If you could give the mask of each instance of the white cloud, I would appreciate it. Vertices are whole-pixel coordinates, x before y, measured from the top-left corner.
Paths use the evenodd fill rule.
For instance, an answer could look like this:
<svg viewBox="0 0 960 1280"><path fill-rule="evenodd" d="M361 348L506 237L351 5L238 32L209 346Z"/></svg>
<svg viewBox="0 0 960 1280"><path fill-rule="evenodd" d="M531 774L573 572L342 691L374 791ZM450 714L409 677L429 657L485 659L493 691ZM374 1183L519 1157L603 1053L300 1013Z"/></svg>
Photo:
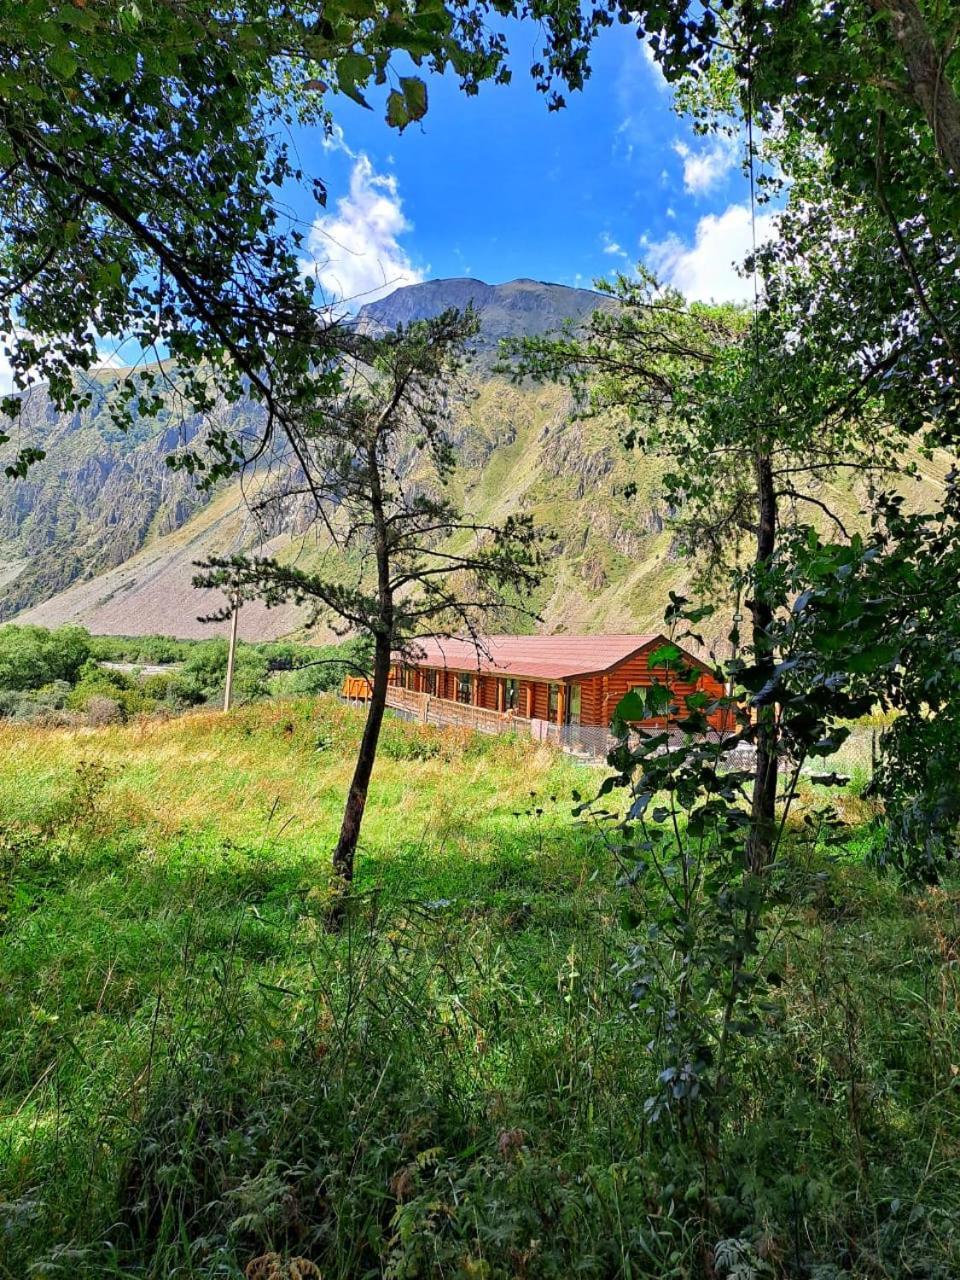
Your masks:
<svg viewBox="0 0 960 1280"><path fill-rule="evenodd" d="M346 141L343 128L339 124L333 123L329 132L325 132L321 138L321 145L324 150L329 152L338 151L342 152L353 159L357 158L357 153L350 148Z"/></svg>
<svg viewBox="0 0 960 1280"><path fill-rule="evenodd" d="M122 358L120 352L121 348L113 352L98 351L98 356L96 361L91 367L92 372L112 369L121 369L129 367L131 362Z"/></svg>
<svg viewBox="0 0 960 1280"><path fill-rule="evenodd" d="M336 212L325 212L315 219L307 238L307 250L312 258L302 264L304 272L317 280L328 302L359 306L389 293L398 287L418 282L424 278L424 271L416 265L398 239L411 230L412 225L404 214L395 175L376 173L367 154L359 154L353 164L348 194L337 201Z"/></svg>
<svg viewBox="0 0 960 1280"><path fill-rule="evenodd" d="M738 274L737 268L752 251L753 239L749 204L732 204L723 213L706 215L698 221L692 246L676 235L670 235L665 240L646 245L646 262L661 281L678 289L693 301L742 302L753 299L753 280ZM774 237L777 226L777 213L764 213L756 217L756 235L758 247Z"/></svg>
<svg viewBox="0 0 960 1280"><path fill-rule="evenodd" d="M618 257L626 260L628 255L621 245L610 236L608 232L604 231L601 236L601 240L602 250L604 254Z"/></svg>
<svg viewBox="0 0 960 1280"><path fill-rule="evenodd" d="M680 141L674 142L673 149L683 161L683 176L684 188L689 194L702 195L719 186L737 162L737 146L734 139L727 137L718 137L709 147L695 152L687 143Z"/></svg>

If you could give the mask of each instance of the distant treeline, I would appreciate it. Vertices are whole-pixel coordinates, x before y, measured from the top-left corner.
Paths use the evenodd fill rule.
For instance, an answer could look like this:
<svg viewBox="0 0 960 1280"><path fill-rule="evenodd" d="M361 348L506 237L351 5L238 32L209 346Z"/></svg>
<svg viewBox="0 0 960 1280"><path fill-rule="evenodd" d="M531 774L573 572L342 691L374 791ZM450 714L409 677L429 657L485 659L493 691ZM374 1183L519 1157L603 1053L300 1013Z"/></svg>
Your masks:
<svg viewBox="0 0 960 1280"><path fill-rule="evenodd" d="M53 630L33 625L0 625L0 717L57 723L104 722L162 710L176 711L218 701L223 695L229 646L222 636L208 640L177 640L161 636L125 637L93 636L82 627L64 626ZM238 703L279 696L304 696L339 689L346 671L365 667L365 652L358 640L318 647L282 641L258 644L238 643L233 696ZM169 666L168 671L144 673L137 667ZM105 663L130 664L132 670L116 670Z"/></svg>

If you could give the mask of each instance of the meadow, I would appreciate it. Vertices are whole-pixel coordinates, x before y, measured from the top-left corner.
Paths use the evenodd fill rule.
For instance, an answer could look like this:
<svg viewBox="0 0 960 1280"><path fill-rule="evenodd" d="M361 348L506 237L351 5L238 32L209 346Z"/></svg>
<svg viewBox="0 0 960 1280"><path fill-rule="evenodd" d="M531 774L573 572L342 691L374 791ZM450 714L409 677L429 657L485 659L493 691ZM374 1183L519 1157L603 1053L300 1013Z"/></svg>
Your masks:
<svg viewBox="0 0 960 1280"><path fill-rule="evenodd" d="M624 974L630 938L616 868L601 831L573 816L573 791L589 792L604 776L541 747L387 721L358 861L357 900L339 937L326 931L327 864L360 731L359 713L327 696L93 727L0 726L0 1277L211 1277L322 1275L328 1280L368 1277L692 1277L929 1278L960 1275L960 1012L960 891L955 883L910 893L869 866L855 799L845 847L785 864L774 956L781 1000L732 1071L728 1103L706 1146L643 1107L656 1083L648 1045L654 1033Z"/></svg>

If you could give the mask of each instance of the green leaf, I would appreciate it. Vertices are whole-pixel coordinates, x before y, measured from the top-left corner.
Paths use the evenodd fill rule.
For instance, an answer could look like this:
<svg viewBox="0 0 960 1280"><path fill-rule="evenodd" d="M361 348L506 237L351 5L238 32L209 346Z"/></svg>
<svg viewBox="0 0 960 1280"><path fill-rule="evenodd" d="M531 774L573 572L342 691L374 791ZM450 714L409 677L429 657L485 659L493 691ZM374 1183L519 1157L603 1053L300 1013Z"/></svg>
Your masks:
<svg viewBox="0 0 960 1280"><path fill-rule="evenodd" d="M369 105L358 86L368 81L372 72L371 60L365 55L351 52L340 58L336 64L338 89L359 104L369 109Z"/></svg>
<svg viewBox="0 0 960 1280"><path fill-rule="evenodd" d="M418 121L425 116L427 109L427 88L425 82L418 77L402 77L400 81L410 121Z"/></svg>
<svg viewBox="0 0 960 1280"><path fill-rule="evenodd" d="M638 721L648 718L648 714L644 697L638 690L631 690L618 702L614 715L616 719L626 722Z"/></svg>
<svg viewBox="0 0 960 1280"><path fill-rule="evenodd" d="M681 658L681 651L676 645L670 644L665 644L653 651L648 658L648 667L661 666L668 666L674 663Z"/></svg>
<svg viewBox="0 0 960 1280"><path fill-rule="evenodd" d="M77 59L69 45L60 45L51 51L48 61L50 68L57 77L62 80L69 80L73 78L77 70L78 64Z"/></svg>
<svg viewBox="0 0 960 1280"><path fill-rule="evenodd" d="M386 107L386 120L389 125L402 131L410 121L409 114L404 96L398 90L392 90L387 98Z"/></svg>
<svg viewBox="0 0 960 1280"><path fill-rule="evenodd" d="M411 123L423 118L427 110L427 90L425 82L418 77L401 77L400 82L400 90L392 90L388 96L386 106L386 120L389 125L402 131Z"/></svg>

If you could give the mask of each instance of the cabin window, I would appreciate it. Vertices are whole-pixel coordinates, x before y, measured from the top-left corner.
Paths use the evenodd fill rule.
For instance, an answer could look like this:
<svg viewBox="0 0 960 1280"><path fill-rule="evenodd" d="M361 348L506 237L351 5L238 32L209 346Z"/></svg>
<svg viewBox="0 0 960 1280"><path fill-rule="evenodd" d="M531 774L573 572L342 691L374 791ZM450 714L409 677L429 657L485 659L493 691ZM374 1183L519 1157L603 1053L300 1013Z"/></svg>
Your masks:
<svg viewBox="0 0 960 1280"><path fill-rule="evenodd" d="M437 691L437 671L427 669L424 674L424 687L427 694L435 696Z"/></svg>
<svg viewBox="0 0 960 1280"><path fill-rule="evenodd" d="M568 711L568 722L572 725L579 725L581 722L581 701L582 691L580 685L574 684L569 688Z"/></svg>
<svg viewBox="0 0 960 1280"><path fill-rule="evenodd" d="M556 722L559 705L559 685L550 683L548 693L548 719Z"/></svg>
<svg viewBox="0 0 960 1280"><path fill-rule="evenodd" d="M468 674L459 674L457 682L457 700L462 703L469 704L472 702L472 677Z"/></svg>
<svg viewBox="0 0 960 1280"><path fill-rule="evenodd" d="M506 679L504 682L504 709L510 711L516 711L519 705L519 682L515 679Z"/></svg>
<svg viewBox="0 0 960 1280"><path fill-rule="evenodd" d="M406 667L404 674L404 683L406 688L410 690L415 690L416 686L416 670L412 667Z"/></svg>

